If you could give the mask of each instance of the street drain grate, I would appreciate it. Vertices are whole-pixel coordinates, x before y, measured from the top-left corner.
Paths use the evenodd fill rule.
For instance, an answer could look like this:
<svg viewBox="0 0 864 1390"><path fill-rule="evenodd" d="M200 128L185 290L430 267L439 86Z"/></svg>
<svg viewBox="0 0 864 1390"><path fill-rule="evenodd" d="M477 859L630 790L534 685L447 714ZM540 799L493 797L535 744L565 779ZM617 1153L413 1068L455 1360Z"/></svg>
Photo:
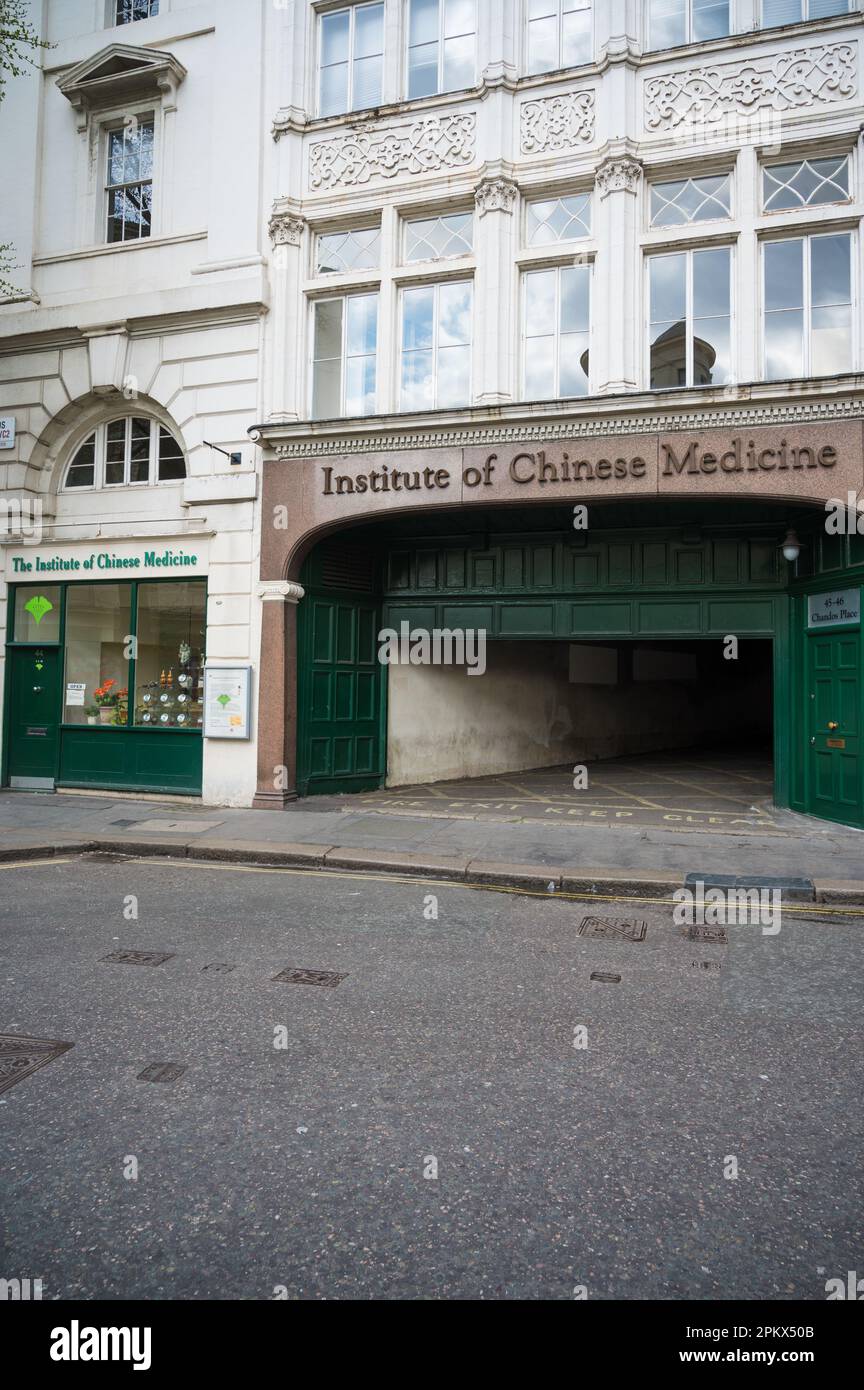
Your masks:
<svg viewBox="0 0 864 1390"><path fill-rule="evenodd" d="M110 822L109 824L116 827L127 828L140 824L140 819L135 819L123 818Z"/></svg>
<svg viewBox="0 0 864 1390"><path fill-rule="evenodd" d="M73 1043L13 1034L0 1034L0 1092L7 1090L41 1067L52 1061L73 1047Z"/></svg>
<svg viewBox="0 0 864 1390"><path fill-rule="evenodd" d="M722 969L720 962L712 961L703 961L693 960L691 963L691 968L695 968L710 972L718 972Z"/></svg>
<svg viewBox="0 0 864 1390"><path fill-rule="evenodd" d="M728 938L725 928L708 926L692 925L683 933L689 941L699 941L717 944L728 944Z"/></svg>
<svg viewBox="0 0 864 1390"><path fill-rule="evenodd" d="M232 963L208 963L202 967L202 973L228 973L232 971L236 968Z"/></svg>
<svg viewBox="0 0 864 1390"><path fill-rule="evenodd" d="M604 972L592 972L589 980L594 981L608 983L621 983L621 975Z"/></svg>
<svg viewBox="0 0 864 1390"><path fill-rule="evenodd" d="M150 1063L136 1078L141 1081L154 1082L173 1082L183 1075L187 1069L185 1065L168 1062L169 1063Z"/></svg>
<svg viewBox="0 0 864 1390"><path fill-rule="evenodd" d="M288 967L271 978L277 982L304 984L334 988L349 976L335 972Z"/></svg>
<svg viewBox="0 0 864 1390"><path fill-rule="evenodd" d="M607 919L589 916L583 919L578 931L580 935L586 937L637 942L645 939L647 923L643 920Z"/></svg>
<svg viewBox="0 0 864 1390"><path fill-rule="evenodd" d="M174 953L165 953L130 950L119 950L111 952L100 960L109 963L117 963L150 966L158 966L173 958Z"/></svg>

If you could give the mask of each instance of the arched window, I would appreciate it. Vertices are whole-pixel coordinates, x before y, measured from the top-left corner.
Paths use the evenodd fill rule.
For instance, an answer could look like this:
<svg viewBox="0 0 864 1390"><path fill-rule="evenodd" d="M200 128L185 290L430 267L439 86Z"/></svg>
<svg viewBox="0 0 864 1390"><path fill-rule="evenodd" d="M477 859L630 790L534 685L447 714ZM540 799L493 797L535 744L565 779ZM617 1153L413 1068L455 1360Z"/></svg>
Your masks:
<svg viewBox="0 0 864 1390"><path fill-rule="evenodd" d="M181 446L168 429L151 418L126 416L97 427L78 448L67 467L64 483L64 489L105 488L179 481L186 477L185 462Z"/></svg>

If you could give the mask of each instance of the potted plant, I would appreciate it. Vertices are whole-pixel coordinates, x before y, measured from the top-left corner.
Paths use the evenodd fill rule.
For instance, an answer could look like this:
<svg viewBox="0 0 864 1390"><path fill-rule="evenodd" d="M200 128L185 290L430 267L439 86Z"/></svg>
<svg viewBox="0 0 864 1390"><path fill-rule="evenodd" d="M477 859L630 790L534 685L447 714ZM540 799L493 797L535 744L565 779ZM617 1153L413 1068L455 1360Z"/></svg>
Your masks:
<svg viewBox="0 0 864 1390"><path fill-rule="evenodd" d="M117 706L120 693L117 688L117 682L112 678L106 678L94 692L94 698L99 709L99 716L101 724L110 724L115 723L115 707Z"/></svg>
<svg viewBox="0 0 864 1390"><path fill-rule="evenodd" d="M96 703L85 707L85 713L87 717L87 722L91 725L96 724L99 714L99 707Z"/></svg>

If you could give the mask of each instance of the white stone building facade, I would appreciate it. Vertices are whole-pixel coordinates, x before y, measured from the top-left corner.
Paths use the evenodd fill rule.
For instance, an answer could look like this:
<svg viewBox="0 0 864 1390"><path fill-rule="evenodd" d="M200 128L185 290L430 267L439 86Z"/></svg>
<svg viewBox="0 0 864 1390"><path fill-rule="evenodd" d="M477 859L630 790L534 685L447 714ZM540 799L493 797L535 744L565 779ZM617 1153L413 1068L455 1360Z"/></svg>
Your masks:
<svg viewBox="0 0 864 1390"><path fill-rule="evenodd" d="M5 166L15 170L0 237L14 244L22 293L0 304L0 417L16 417L15 448L0 454L8 494L42 499L46 541L58 546L195 540L207 581L207 662L252 667L251 738L203 743L204 800L278 806L295 791L302 652L303 561L320 538L410 510L464 512L481 494L435 492L435 472L500 449L661 436L664 431L852 427L854 444L843 477L859 488L864 274L860 0L249 0L243 4L129 0L122 25L106 0L45 0L32 6L36 23L53 44L34 78L10 83L0 113ZM154 420L148 485L130 485L135 426L127 426L124 486L67 487L69 463L92 433L105 468L112 419ZM111 171L112 131L152 128L150 234L136 238L109 216L129 168ZM369 481L369 458L433 471L403 507ZM766 474L773 449L762 449L758 483L740 479L739 493L771 502L822 496L817 486L792 495ZM662 501L635 476L618 476L613 456L592 495ZM186 478L158 481L160 428L181 445ZM579 487L532 493L515 474L503 502L580 501ZM391 744L405 742L397 681L387 716ZM331 502L322 468L353 478ZM666 493L687 495L686 468Z"/></svg>

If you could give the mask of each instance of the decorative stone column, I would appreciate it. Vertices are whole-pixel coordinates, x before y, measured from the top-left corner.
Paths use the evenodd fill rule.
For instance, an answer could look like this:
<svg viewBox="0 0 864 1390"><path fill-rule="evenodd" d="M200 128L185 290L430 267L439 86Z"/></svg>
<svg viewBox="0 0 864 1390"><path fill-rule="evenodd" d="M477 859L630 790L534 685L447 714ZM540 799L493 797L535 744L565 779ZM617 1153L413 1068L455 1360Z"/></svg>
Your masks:
<svg viewBox="0 0 864 1390"><path fill-rule="evenodd" d="M599 249L594 275L593 336L594 362L592 372L593 390L599 394L615 394L634 390L640 386L642 338L645 328L640 295L639 198L643 171L641 163L625 148L608 154L595 173L597 237Z"/></svg>
<svg viewBox="0 0 864 1390"><path fill-rule="evenodd" d="M474 403L482 405L492 405L512 400L514 396L517 364L517 349L513 299L507 284L513 278L517 218L513 215L518 203L518 186L502 172L485 176L475 191L476 220L475 335L475 362Z"/></svg>
<svg viewBox="0 0 864 1390"><path fill-rule="evenodd" d="M296 800L297 670L296 624L297 606L305 591L299 584L286 581L270 581L259 584L259 596L262 602L261 645L259 666L257 736L257 788L253 803L255 809L281 810L290 801Z"/></svg>
<svg viewBox="0 0 864 1390"><path fill-rule="evenodd" d="M305 339L297 316L302 313L303 305L300 290L303 236L306 224L293 200L285 199L275 204L269 223L269 232L273 247L271 258L272 319L268 400L266 406L268 420L279 423L297 420L304 414L300 397L302 389L302 363L297 351L297 344Z"/></svg>

